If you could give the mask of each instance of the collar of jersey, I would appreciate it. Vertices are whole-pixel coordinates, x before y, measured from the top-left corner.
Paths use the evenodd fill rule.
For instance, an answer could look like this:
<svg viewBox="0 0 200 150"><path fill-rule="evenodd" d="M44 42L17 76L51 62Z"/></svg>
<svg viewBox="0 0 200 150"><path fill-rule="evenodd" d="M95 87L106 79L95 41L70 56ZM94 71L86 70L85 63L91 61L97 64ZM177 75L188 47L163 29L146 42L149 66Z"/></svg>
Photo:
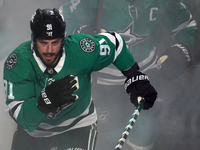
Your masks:
<svg viewBox="0 0 200 150"><path fill-rule="evenodd" d="M64 49L63 52L63 53L58 63L54 68L57 73L60 72L60 71L62 68L64 64L65 56L66 58L65 51ZM39 57L38 58L34 50L33 51L33 55L39 67L42 71L43 73L45 71L47 67L45 65Z"/></svg>

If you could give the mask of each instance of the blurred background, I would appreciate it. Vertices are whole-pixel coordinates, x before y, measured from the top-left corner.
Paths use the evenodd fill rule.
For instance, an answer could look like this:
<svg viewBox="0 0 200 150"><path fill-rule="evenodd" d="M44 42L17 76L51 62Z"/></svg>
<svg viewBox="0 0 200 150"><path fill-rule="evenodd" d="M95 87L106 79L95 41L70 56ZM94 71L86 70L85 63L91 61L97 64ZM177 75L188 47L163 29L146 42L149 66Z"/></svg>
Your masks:
<svg viewBox="0 0 200 150"><path fill-rule="evenodd" d="M130 3L123 0L117 0L120 6L121 11L117 11L111 15L111 12L114 12L114 7L115 0L103 0L103 8L100 15L95 13L99 7L93 7L93 5L99 6L97 0L92 2L89 0L41 0L0 0L0 88L0 149L3 150L10 150L13 135L16 125L6 112L7 108L5 100L3 81L3 66L8 54L16 48L21 43L31 39L31 35L29 22L34 11L38 8L57 8L63 12L67 25L67 34L81 32L85 32L90 34L94 34L98 32L96 26L100 29L110 30L119 32L126 39L127 37L125 33L130 32L130 24L133 25L137 17L132 15L130 10L135 11L136 9L130 9L135 7L134 2L143 1L148 8L151 2L164 3L169 0L130 0ZM200 72L199 57L200 52L199 41L199 34L198 32L196 38L192 52L192 64L187 68L174 80L160 80L159 85L154 81L160 79L160 76L149 71L151 81L152 78L152 83L159 90L159 98L152 109L142 111L131 131L130 135L123 147L124 150L174 150L198 150L200 146L200 104L199 100L200 94L200 86L199 88L200 78L199 76ZM128 96L125 92L122 84L118 83L114 85L108 80L103 80L108 76L104 76L105 70L93 73L93 97L98 112L99 134L96 146L98 150L110 150L114 148L118 141L135 108L131 103ZM184 3L196 22L199 29L200 20L199 16L200 0L172 0L173 1L180 1ZM71 15L81 2L88 3L79 11L87 16L73 19L75 16ZM119 81L125 80L116 78L118 73L111 69L115 73L115 77L110 75L109 79L115 79ZM84 25L90 25L89 29L83 30L79 28ZM166 35L164 30L162 35L160 35L160 39ZM110 20L103 16L110 14ZM117 22L112 18L118 18ZM168 41L162 41L164 44ZM161 48L160 44L157 49ZM171 66L175 66L172 62ZM70 5L72 7L66 7ZM140 54L143 55L142 51ZM90 15L92 13L95 15ZM97 17L100 21L96 19ZM141 27L143 22L141 22ZM71 23L76 23L75 25Z"/></svg>

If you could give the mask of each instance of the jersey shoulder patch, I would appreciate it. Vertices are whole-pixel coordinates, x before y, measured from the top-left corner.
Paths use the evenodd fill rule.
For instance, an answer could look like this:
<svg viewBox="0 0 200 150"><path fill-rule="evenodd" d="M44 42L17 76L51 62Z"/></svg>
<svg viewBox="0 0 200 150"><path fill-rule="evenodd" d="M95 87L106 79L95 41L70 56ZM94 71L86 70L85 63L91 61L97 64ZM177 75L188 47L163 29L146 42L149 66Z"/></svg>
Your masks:
<svg viewBox="0 0 200 150"><path fill-rule="evenodd" d="M96 46L95 42L90 38L84 38L80 40L80 46L83 51L89 53L93 52L95 50Z"/></svg>
<svg viewBox="0 0 200 150"><path fill-rule="evenodd" d="M9 69L9 70L15 67L17 63L17 54L15 53L11 55L10 55L7 60L5 64L7 69Z"/></svg>

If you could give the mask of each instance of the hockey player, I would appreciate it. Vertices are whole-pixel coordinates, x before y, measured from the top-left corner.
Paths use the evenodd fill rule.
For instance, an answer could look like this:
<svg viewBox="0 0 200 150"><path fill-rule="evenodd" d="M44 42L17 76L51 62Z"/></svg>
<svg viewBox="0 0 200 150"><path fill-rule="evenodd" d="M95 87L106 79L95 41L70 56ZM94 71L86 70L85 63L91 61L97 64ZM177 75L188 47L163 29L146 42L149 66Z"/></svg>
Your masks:
<svg viewBox="0 0 200 150"><path fill-rule="evenodd" d="M104 0L102 9L97 9L98 5L98 1L71 0L65 3L60 9L61 9L66 20L70 20L70 24L67 24L66 29L68 34L83 32L93 35L99 30L97 27L101 27L102 31L117 31L120 35L124 37L125 41L131 52L137 61L141 69L149 75L151 79L151 83L159 90L159 102L165 101L165 102L170 103L174 95L169 93L174 87L166 83L166 80L173 81L182 75L188 68L191 64L193 60L193 47L195 42L197 31L196 22L190 12L181 0L118 0L112 1ZM115 136L120 134L119 130L123 130L122 119L132 112L124 111L122 116L122 111L117 111L116 107L121 110L127 110L130 106L122 104L122 99L127 98L124 94L120 92L123 84L123 75L111 65L95 74L95 79L92 81L98 81L94 85L96 90L94 99L98 108L99 118L100 122L104 122L104 127L102 127L105 132L102 139L106 139L103 143L109 141L108 144L113 146L111 141L116 141ZM151 136L156 133L150 127L155 128L155 119L154 115L147 115L150 113L144 113L144 115L140 117L133 130L134 134L130 134L130 139L133 143L129 142L130 147L133 149L152 149L154 140ZM106 98L111 105L114 101L117 101L118 106L109 106L100 100L106 97L100 93L107 93ZM114 130L110 129L116 130L112 137L108 137L109 132ZM114 90L116 93L115 97L109 96ZM154 108L155 112L161 108L160 103L158 108ZM100 19L100 25L95 24L99 18ZM177 94L179 89L181 94L181 88L177 89ZM122 122L115 122L119 119ZM112 126L114 122L116 126ZM142 126L145 126L146 131ZM109 125L108 129L105 128ZM100 18L97 16L101 15Z"/></svg>
<svg viewBox="0 0 200 150"><path fill-rule="evenodd" d="M66 20L70 20L72 24L67 24L66 29L67 33L71 34L79 32L85 32L93 34L97 31L95 22L97 19L98 13L102 13L101 28L110 31L116 31L124 37L129 48L133 54L137 55L136 59L138 60L139 64L142 68L145 71L153 69L159 70L162 74L164 78L171 79L177 78L191 62L192 51L196 36L197 31L196 22L185 5L179 0L153 0L149 1L141 0L126 0L125 2L121 0L116 0L114 4L110 1L103 1L103 7L101 11L97 12L97 1L91 1L90 3L79 0L73 0L67 2L60 8ZM179 57L179 61L170 66L169 63L178 57L173 53L177 53ZM142 48L143 52L139 53ZM164 57L165 55L169 57ZM93 13L89 12L93 11ZM93 32L91 32L93 28Z"/></svg>
<svg viewBox="0 0 200 150"><path fill-rule="evenodd" d="M144 109L148 109L152 107L157 96L157 92L150 83L146 75L139 71L139 67L130 52L127 48L124 39L118 34L114 32L110 33L104 33L93 36L88 35L83 33L71 35L65 37L65 26L66 24L58 10L54 9L37 9L33 15L30 24L32 35L32 40L21 44L10 54L5 62L4 71L4 82L6 97L6 103L9 108L11 117L15 120L18 125L13 138L12 146L11 150L73 150L77 149L82 150L93 150L97 133L96 124L97 119L96 110L93 103L91 95L91 72L102 69L112 63L127 77L126 83L127 87L126 90L131 96L131 101L137 106L138 102L136 97L140 96L145 98Z"/></svg>

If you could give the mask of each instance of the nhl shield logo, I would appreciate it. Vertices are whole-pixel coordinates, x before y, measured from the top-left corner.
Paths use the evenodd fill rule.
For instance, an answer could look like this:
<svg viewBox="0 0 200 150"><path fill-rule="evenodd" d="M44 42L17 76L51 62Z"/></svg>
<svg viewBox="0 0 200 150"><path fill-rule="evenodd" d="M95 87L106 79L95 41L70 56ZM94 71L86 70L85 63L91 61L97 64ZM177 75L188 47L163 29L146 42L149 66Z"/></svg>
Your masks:
<svg viewBox="0 0 200 150"><path fill-rule="evenodd" d="M95 42L91 39L89 38L85 38L81 40L80 43L81 49L86 52L93 52L95 50L96 46Z"/></svg>

